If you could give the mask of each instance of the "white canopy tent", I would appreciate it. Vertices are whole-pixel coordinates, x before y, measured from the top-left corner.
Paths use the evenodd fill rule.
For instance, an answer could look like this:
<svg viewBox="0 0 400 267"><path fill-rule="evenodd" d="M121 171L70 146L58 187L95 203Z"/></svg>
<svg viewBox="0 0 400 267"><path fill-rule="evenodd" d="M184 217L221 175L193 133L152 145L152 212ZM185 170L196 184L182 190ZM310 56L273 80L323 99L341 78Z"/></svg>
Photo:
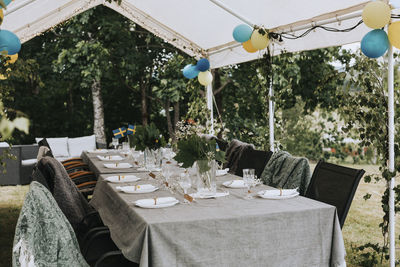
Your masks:
<svg viewBox="0 0 400 267"><path fill-rule="evenodd" d="M360 20L363 6L370 1L364 0L338 0L334 1L308 0L254 0L250 1L230 0L125 0L119 5L115 2L109 3L103 0L16 0L8 6L2 27L13 32L19 36L22 42L26 42L52 27L84 11L101 4L113 9L193 57L207 57L210 61L212 68L216 68L257 59L262 53L246 53L241 45L233 40L232 33L235 26L244 23L262 26L274 32L290 32L298 35L306 29L316 25L323 25L343 29L356 25ZM295 52L359 42L369 30L364 24L349 32L329 32L318 28L303 38L295 40L289 40L285 39L283 43L273 43L270 48L274 56L284 51ZM394 113L393 90L393 53L390 47L389 54L389 75L388 79L389 89L389 169L394 171ZM390 258L391 266L395 265L394 204L394 191L390 190ZM270 141L272 146L274 142L273 135L273 102L270 101ZM208 108L212 110L212 88L208 86ZM394 177L390 186L394 188ZM270 94L274 92L271 87Z"/></svg>

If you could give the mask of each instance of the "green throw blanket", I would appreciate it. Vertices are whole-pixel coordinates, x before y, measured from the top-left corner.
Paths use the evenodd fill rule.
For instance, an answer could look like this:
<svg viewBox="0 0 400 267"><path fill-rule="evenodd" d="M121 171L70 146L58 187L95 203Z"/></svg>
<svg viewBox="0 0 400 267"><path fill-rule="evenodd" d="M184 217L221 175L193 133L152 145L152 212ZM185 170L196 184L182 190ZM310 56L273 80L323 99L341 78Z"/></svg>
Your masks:
<svg viewBox="0 0 400 267"><path fill-rule="evenodd" d="M14 240L13 257L12 256L13 267L21 267L25 266L30 267L45 267L54 266L79 267L88 266L79 250L79 246L72 228L65 216L62 212L51 194L46 187L37 182L33 181L30 186L30 190L26 197L17 223Z"/></svg>
<svg viewBox="0 0 400 267"><path fill-rule="evenodd" d="M269 161L265 167L263 172L261 178L264 184L277 188L290 189L298 188L300 195L305 195L311 177L309 164L307 158L299 158L291 156L288 152L283 151L279 151L274 153Z"/></svg>

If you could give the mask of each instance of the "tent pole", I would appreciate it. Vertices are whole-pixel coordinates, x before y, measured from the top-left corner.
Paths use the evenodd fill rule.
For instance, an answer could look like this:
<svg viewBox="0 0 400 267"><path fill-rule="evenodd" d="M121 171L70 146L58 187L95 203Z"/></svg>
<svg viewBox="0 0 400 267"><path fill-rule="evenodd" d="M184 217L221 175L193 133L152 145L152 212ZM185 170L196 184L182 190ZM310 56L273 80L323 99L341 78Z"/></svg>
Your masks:
<svg viewBox="0 0 400 267"><path fill-rule="evenodd" d="M388 125L389 157L388 168L390 172L394 172L395 167L394 156L394 129L395 131L394 122L394 75L393 52L393 48L394 47L390 46L388 52ZM393 267L395 266L395 225L394 190L395 179L396 178L392 177L389 183L389 224L390 246L389 252L390 256L390 266Z"/></svg>
<svg viewBox="0 0 400 267"><path fill-rule="evenodd" d="M214 135L214 131L213 108L213 93L212 84L209 84L207 87L207 107L210 112L210 116L209 120L210 120L208 124L212 125L211 126L210 131L209 129L209 134Z"/></svg>
<svg viewBox="0 0 400 267"><path fill-rule="evenodd" d="M238 14L231 9L229 7L217 0L208 0L210 1L216 5L229 13L245 23L252 27L254 27L254 24L250 22L251 21L242 16Z"/></svg>
<svg viewBox="0 0 400 267"><path fill-rule="evenodd" d="M269 135L270 147L270 151L274 152L274 101L272 100L274 95L274 93L272 85L272 81L270 82L269 91Z"/></svg>

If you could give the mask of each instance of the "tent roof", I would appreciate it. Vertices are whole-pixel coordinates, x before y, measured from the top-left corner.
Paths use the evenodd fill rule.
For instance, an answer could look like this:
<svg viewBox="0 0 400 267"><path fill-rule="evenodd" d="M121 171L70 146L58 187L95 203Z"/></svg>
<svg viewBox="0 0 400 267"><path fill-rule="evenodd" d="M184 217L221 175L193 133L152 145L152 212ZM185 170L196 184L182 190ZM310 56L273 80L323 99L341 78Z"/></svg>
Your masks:
<svg viewBox="0 0 400 267"><path fill-rule="evenodd" d="M121 5L106 2L102 0L18 0L11 3L7 9L2 27L16 33L23 43L54 26L86 10L101 4L111 8L192 56L198 57L203 56L209 57L212 68L253 60L259 57L259 53L249 54L240 45L233 40L232 33L234 27L243 22L239 19L213 2L217 0L122 0ZM245 18L251 23L277 31L288 30L332 19L340 18L349 14L354 14L354 18L340 22L336 22L326 25L338 28L345 28L355 25L360 19L360 13L367 0L338 0L332 1L322 0L254 0L250 1L236 0L218 0L221 4L226 6L235 13ZM282 44L274 44L271 48L274 54L278 54L283 50L293 52L346 44L359 41L368 30L363 24L354 30L346 33L327 32L319 28L303 38L295 40L285 39ZM301 29L298 33L305 31Z"/></svg>

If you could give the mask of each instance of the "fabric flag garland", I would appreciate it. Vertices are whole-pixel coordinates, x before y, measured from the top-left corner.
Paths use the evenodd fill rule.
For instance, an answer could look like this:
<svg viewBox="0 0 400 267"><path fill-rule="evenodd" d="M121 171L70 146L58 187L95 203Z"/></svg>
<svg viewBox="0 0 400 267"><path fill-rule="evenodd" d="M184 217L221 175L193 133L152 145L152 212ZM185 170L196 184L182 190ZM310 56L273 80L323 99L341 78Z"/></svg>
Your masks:
<svg viewBox="0 0 400 267"><path fill-rule="evenodd" d="M134 135L136 132L136 126L134 125L130 125L129 123L127 130L127 135Z"/></svg>
<svg viewBox="0 0 400 267"><path fill-rule="evenodd" d="M113 130L114 137L119 139L120 138L124 137L125 136L127 131L125 127L120 127L120 128Z"/></svg>

